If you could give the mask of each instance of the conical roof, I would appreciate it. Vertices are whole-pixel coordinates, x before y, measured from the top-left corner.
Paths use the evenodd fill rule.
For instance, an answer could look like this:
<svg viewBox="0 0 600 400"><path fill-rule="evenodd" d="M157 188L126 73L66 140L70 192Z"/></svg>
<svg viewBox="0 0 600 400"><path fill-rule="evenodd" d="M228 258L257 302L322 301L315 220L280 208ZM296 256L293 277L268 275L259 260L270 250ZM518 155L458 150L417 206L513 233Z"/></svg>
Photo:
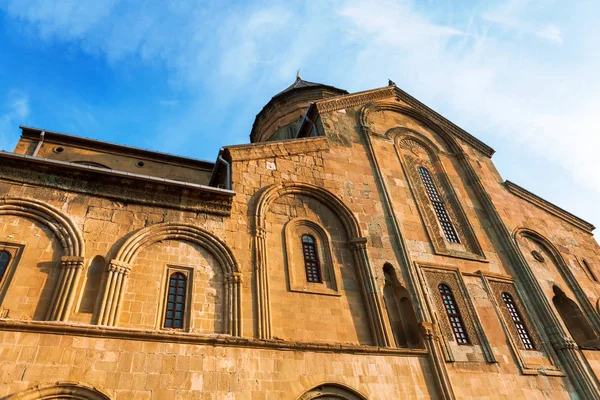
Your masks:
<svg viewBox="0 0 600 400"><path fill-rule="evenodd" d="M263 141L267 140L276 130L289 123L291 119L296 120L302 116L311 103L326 98L348 94L346 90L340 89L332 86L306 81L297 75L295 81L289 86L282 91L273 96L270 100L257 115L250 136L251 142Z"/></svg>
<svg viewBox="0 0 600 400"><path fill-rule="evenodd" d="M282 91L273 96L273 99L281 95L289 92L295 89L310 87L321 87L330 89L335 91L339 91L341 95L342 94L349 94L346 90L336 88L332 86L307 81L302 79L300 75L297 75L295 80L292 84Z"/></svg>

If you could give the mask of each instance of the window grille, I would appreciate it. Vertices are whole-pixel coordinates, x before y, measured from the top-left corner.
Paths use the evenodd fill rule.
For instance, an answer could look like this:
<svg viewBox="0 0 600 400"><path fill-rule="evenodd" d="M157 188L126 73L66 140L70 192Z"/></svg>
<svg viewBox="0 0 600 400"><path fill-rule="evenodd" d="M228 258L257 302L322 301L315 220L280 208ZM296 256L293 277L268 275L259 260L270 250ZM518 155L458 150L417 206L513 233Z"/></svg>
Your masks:
<svg viewBox="0 0 600 400"><path fill-rule="evenodd" d="M165 314L164 327L169 328L176 328L181 329L183 327L185 308L187 279L185 275L179 272L175 272L170 276L167 297L167 304Z"/></svg>
<svg viewBox="0 0 600 400"><path fill-rule="evenodd" d="M8 268L10 262L11 256L7 251L0 251L0 282L1 282Z"/></svg>
<svg viewBox="0 0 600 400"><path fill-rule="evenodd" d="M502 298L508 310L512 320L518 333L521 340L525 348L529 350L535 348L532 340L521 316L511 295L506 292L502 293Z"/></svg>
<svg viewBox="0 0 600 400"><path fill-rule="evenodd" d="M419 167L418 170L428 196L431 202L439 222L446 238L449 242L456 243L460 243L458 236L453 226L443 201L435 185L432 177L429 171L423 167Z"/></svg>
<svg viewBox="0 0 600 400"><path fill-rule="evenodd" d="M453 333L458 344L463 345L469 345L469 340L468 335L461 315L451 290L449 286L442 283L438 287Z"/></svg>
<svg viewBox="0 0 600 400"><path fill-rule="evenodd" d="M309 282L320 283L322 282L319 259L318 254L316 250L316 243L314 238L310 235L302 235L302 244L304 261L307 281Z"/></svg>

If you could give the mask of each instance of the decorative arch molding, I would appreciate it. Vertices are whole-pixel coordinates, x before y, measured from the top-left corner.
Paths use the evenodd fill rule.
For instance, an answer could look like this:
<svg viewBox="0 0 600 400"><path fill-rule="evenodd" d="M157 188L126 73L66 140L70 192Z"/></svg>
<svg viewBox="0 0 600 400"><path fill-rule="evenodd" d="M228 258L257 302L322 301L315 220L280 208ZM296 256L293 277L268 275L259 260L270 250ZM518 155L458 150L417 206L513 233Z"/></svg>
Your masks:
<svg viewBox="0 0 600 400"><path fill-rule="evenodd" d="M420 147L424 151L430 154L432 157L439 158L439 154L443 153L439 146L426 136L412 129L404 127L395 127L389 129L384 135L389 138L397 145L402 145L406 141L412 141L415 145Z"/></svg>
<svg viewBox="0 0 600 400"><path fill-rule="evenodd" d="M348 236L350 248L353 256L361 284L361 288L367 309L373 339L376 345L389 347L391 342L384 325L383 308L377 292L375 278L368 257L366 244L367 240L362 234L358 222L349 207L339 198L327 190L315 185L301 182L286 181L265 188L258 199L254 215L254 262L256 277L258 320L258 336L262 339L272 339L271 324L267 252L266 227L266 218L271 204L278 198L288 195L302 195L314 198L328 207L339 216Z"/></svg>
<svg viewBox="0 0 600 400"><path fill-rule="evenodd" d="M297 400L315 400L319 399L328 400L368 400L367 397L346 385L337 383L324 383L307 391L297 398Z"/></svg>
<svg viewBox="0 0 600 400"><path fill-rule="evenodd" d="M278 185L273 185L266 188L260 197L257 204L255 214L256 228L264 230L266 222L266 214L271 203L278 198L286 195L295 194L305 195L316 199L323 203L336 212L341 219L351 241L362 237L359 225L354 215L347 205L340 199L327 190L315 185L299 182L286 181Z"/></svg>
<svg viewBox="0 0 600 400"><path fill-rule="evenodd" d="M292 219L285 224L284 231L286 255L285 260L288 273L288 283L291 291L297 291L303 293L311 293L327 295L339 295L339 290L341 279L338 266L334 264L333 254L332 241L328 231L320 224L305 218L299 217ZM300 244L300 239L304 234L308 234L314 238L316 242L316 251L319 262L319 269L322 282L316 284L306 281L306 268L304 262L303 250Z"/></svg>
<svg viewBox="0 0 600 400"><path fill-rule="evenodd" d="M72 219L56 208L39 200L9 197L3 197L0 201L0 215L8 215L26 218L38 222L50 229L58 239L63 250L60 273L54 288L49 309L44 319L48 320L67 321L69 317L76 295L76 290L84 264L85 244L81 231Z"/></svg>
<svg viewBox="0 0 600 400"><path fill-rule="evenodd" d="M51 385L37 386L20 393L11 395L6 398L6 400L38 400L61 399L86 400L110 400L110 398L96 388L92 388L82 384L66 382L59 382Z"/></svg>
<svg viewBox="0 0 600 400"><path fill-rule="evenodd" d="M108 275L97 324L113 326L117 323L132 263L139 251L148 246L159 241L170 240L186 241L200 245L213 255L222 269L225 277L225 302L224 309L225 333L238 337L242 334L241 313L241 289L242 275L238 264L232 252L226 244L212 233L195 225L176 223L164 223L154 225L141 229L129 238L121 247L108 266Z"/></svg>
<svg viewBox="0 0 600 400"><path fill-rule="evenodd" d="M482 261L486 260L484 252L466 213L463 208L456 191L452 185L440 156L443 152L435 143L422 134L404 127L396 127L386 131L386 136L393 139L398 159L404 171L426 230L435 252L439 254ZM450 243L443 232L437 215L430 201L419 172L419 167L424 167L431 175L451 221L452 227L461 243Z"/></svg>
<svg viewBox="0 0 600 400"><path fill-rule="evenodd" d="M571 270L566 263L557 247L547 238L538 232L525 227L520 227L514 230L513 236L518 248L522 251L521 247L518 240L520 236L533 241L544 248L551 255L552 261L565 281L567 285L572 291L577 301L582 308L586 316L591 322L596 334L600 335L600 320L592 303L585 293Z"/></svg>
<svg viewBox="0 0 600 400"><path fill-rule="evenodd" d="M464 152L457 139L451 134L432 121L421 113L407 106L394 102L379 102L366 104L361 110L360 115L360 122L363 129L371 130L370 128L369 115L374 112L379 111L392 111L409 117L421 123L425 126L430 129L442 138L452 153L461 154Z"/></svg>
<svg viewBox="0 0 600 400"><path fill-rule="evenodd" d="M38 222L49 228L56 236L60 242L64 252L63 256L80 257L84 257L85 245L82 233L72 219L54 207L39 200L5 197L0 200L0 215L12 215L27 218Z"/></svg>

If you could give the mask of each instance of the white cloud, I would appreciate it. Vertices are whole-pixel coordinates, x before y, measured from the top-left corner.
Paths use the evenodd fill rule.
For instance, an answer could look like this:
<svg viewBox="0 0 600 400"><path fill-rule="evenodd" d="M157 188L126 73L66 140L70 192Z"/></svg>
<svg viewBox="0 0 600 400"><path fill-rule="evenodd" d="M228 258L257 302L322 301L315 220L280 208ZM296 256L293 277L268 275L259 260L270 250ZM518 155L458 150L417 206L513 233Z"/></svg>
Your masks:
<svg viewBox="0 0 600 400"><path fill-rule="evenodd" d="M536 32L536 35L547 40L552 43L559 45L563 43L563 40L561 36L561 31L559 27L553 24L548 24Z"/></svg>
<svg viewBox="0 0 600 400"><path fill-rule="evenodd" d="M12 146L14 146L13 140L10 140L15 136L11 133L16 129L16 126L23 123L30 113L29 99L27 93L17 90L10 90L4 100L0 105L0 149L7 150L12 150Z"/></svg>
<svg viewBox="0 0 600 400"><path fill-rule="evenodd" d="M594 27L593 12L566 4L555 4L542 0L516 0L489 3L454 13L451 19L442 10L434 16L433 9L409 0L338 0L330 2L294 2L240 5L186 1L144 2L143 6L129 7L111 0L81 3L76 1L14 0L8 3L8 14L27 22L44 40L60 40L79 44L85 51L103 56L114 65L132 59L161 64L169 69L171 81L194 92L206 94L202 89L210 88L215 101L225 105L242 97L253 96L267 89L271 95L292 81L296 69L301 68L302 76L352 90L362 90L385 85L389 78L482 139L498 143L513 143L567 171L592 193L600 193L600 168L594 155L600 139L596 132L600 122L593 104L600 104L600 82L596 79L600 58L595 50L600 37L598 31L575 34L568 21L592 19L589 26ZM197 111L190 109L189 122L199 126ZM260 110L253 105L253 110L237 109L237 113L255 113ZM241 134L245 137L250 128L249 124Z"/></svg>

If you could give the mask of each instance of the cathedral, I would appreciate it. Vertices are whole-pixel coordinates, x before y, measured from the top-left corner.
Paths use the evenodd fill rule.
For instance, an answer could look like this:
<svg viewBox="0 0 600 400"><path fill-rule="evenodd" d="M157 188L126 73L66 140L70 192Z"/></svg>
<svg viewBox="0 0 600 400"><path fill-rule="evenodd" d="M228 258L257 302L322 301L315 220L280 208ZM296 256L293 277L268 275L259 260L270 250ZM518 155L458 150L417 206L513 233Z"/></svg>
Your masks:
<svg viewBox="0 0 600 400"><path fill-rule="evenodd" d="M287 88L273 97L259 112L250 131L250 143L223 147L213 163L24 126L14 152L0 152L0 399L159 400L191 399L242 400L558 399L600 399L600 247L591 234L595 226L500 176L491 160L495 150L389 82L388 86L356 93L298 78Z"/></svg>

